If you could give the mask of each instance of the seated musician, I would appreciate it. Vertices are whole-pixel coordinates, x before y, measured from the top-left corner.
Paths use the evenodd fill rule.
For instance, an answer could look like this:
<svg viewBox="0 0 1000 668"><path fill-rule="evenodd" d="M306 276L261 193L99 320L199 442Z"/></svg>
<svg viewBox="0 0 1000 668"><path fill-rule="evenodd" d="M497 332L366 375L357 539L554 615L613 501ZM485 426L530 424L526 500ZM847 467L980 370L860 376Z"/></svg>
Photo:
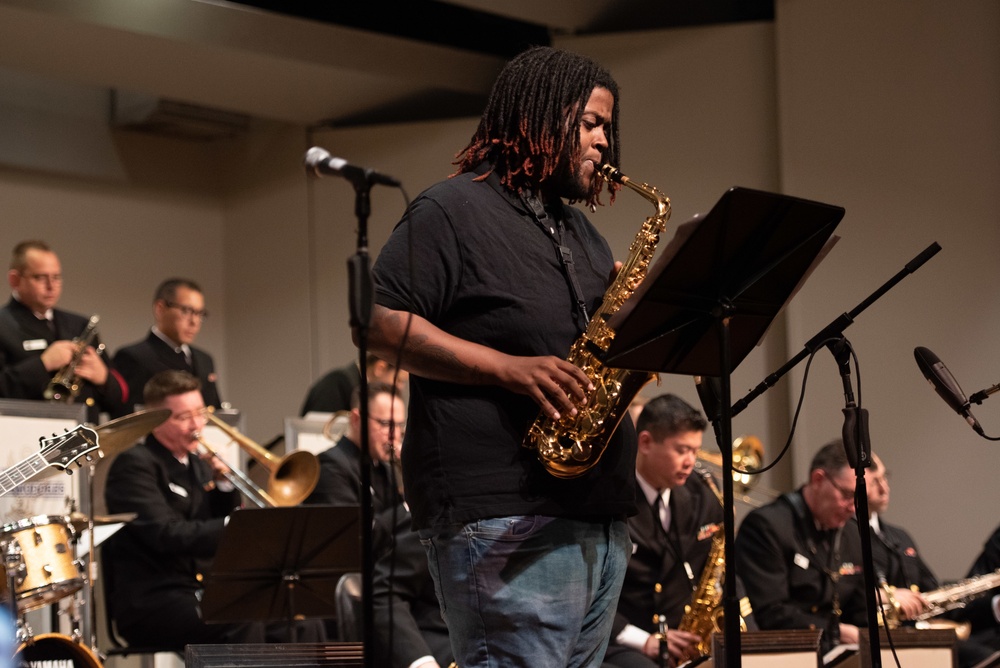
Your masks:
<svg viewBox="0 0 1000 668"><path fill-rule="evenodd" d="M333 413L350 410L352 394L360 382L360 372L357 361L350 364L333 369L318 380L310 387L300 412L303 416L310 412ZM369 353L366 358L366 376L368 382L382 382L396 385L398 394L405 396L409 375L407 371L398 368L375 355Z"/></svg>
<svg viewBox="0 0 1000 668"><path fill-rule="evenodd" d="M666 648L671 660L677 664L699 656L697 645L702 640L700 636L677 628L698 584L712 546L714 533L723 531L723 509L716 495L700 475L692 474L707 422L698 411L676 396L666 393L647 402L637 419L638 443L636 478L643 497L639 500L640 512L628 520L633 552L626 571L605 664L624 667L654 667L659 665L660 647L659 620L666 624Z"/></svg>
<svg viewBox="0 0 1000 668"><path fill-rule="evenodd" d="M454 661L447 626L442 616L427 561L427 556L416 532L412 531L410 511L405 503L399 503L395 514L388 511L383 513L375 527L375 552L381 555L375 563L373 575L373 612L376 641L374 665L390 668L442 668ZM387 544L391 530L394 540L391 550Z"/></svg>
<svg viewBox="0 0 1000 668"><path fill-rule="evenodd" d="M736 538L737 570L747 590L760 629L822 629L821 643L824 653L841 643L857 643L859 639L858 625L866 625L867 618L859 532L845 530L845 525L855 512L854 495L856 481L847 459L843 443L838 440L821 447L811 462L808 480L805 485L748 514L741 524Z"/></svg>
<svg viewBox="0 0 1000 668"><path fill-rule="evenodd" d="M376 381L367 385L369 418L369 442L367 450L372 462L371 480L373 511L378 513L392 506L396 495L389 463L393 449L398 453L403 436L406 408L392 385ZM352 395L348 429L335 445L319 455L321 470L318 484L304 503L309 504L360 505L361 495L361 437L360 388L356 388Z"/></svg>
<svg viewBox="0 0 1000 668"><path fill-rule="evenodd" d="M1000 588L994 588L981 597L971 601L965 610L958 617L971 625L971 640L994 651L1000 651ZM1000 526L991 534L966 577L982 576L996 572L1000 567Z"/></svg>
<svg viewBox="0 0 1000 668"><path fill-rule="evenodd" d="M914 540L906 530L898 526L887 523L883 517L889 506L890 494L888 474L880 458L872 453L872 467L866 470L866 484L870 517L873 566L877 580L891 588L891 605L898 608L898 615L901 620L913 619L927 609L927 604L919 592L928 592L939 588L938 579L919 555ZM974 639L959 641L956 645L959 668L974 666L991 654L993 650ZM856 520L852 520L848 530L857 530Z"/></svg>
<svg viewBox="0 0 1000 668"><path fill-rule="evenodd" d="M196 455L198 433L205 425L204 406L198 379L186 371L170 370L155 374L144 389L144 402L149 409L169 408L172 415L150 433L144 442L120 454L111 465L104 490L109 513L137 513L137 518L108 540L101 548L111 615L117 631L129 644L181 649L188 643L266 642L273 631L260 624L206 624L198 612L203 580L218 546L228 515L240 505L240 495L221 477L227 466L217 459L205 462ZM296 637L303 642L324 640L321 624L302 624Z"/></svg>

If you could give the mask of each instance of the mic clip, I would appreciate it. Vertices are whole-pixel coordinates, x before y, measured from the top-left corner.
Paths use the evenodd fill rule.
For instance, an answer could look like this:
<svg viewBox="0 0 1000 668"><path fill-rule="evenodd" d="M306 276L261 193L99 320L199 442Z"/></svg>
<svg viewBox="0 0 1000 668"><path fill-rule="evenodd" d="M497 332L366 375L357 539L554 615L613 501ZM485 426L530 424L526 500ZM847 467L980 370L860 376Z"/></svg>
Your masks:
<svg viewBox="0 0 1000 668"><path fill-rule="evenodd" d="M859 453L861 468L869 468L871 464L871 451L868 410L854 405L843 408L844 422L842 432L842 436L847 457L851 468L857 470L859 466Z"/></svg>

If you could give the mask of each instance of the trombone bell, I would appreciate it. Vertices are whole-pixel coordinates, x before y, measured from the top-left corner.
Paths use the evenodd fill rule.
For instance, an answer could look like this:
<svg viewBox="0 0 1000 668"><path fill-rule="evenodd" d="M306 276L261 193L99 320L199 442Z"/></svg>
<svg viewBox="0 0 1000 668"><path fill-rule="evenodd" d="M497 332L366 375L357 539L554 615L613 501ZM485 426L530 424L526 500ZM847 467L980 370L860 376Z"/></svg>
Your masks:
<svg viewBox="0 0 1000 668"><path fill-rule="evenodd" d="M204 414L208 420L214 424L269 472L269 478L266 493L273 499L276 506L283 507L299 505L311 494L318 481L320 473L320 465L317 457L313 453L303 450L296 450L280 458L269 452L264 448L223 421L214 414L214 408L207 407Z"/></svg>

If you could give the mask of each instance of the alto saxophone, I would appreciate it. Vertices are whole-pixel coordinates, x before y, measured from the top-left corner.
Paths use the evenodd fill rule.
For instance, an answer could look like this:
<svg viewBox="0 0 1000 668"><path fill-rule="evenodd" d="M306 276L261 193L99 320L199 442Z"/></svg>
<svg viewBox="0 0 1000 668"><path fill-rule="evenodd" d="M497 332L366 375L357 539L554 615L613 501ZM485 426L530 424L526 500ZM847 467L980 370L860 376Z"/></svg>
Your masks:
<svg viewBox="0 0 1000 668"><path fill-rule="evenodd" d="M723 584L725 576L725 535L721 528L713 535L711 548L697 587L694 592L690 603L685 606L685 612L678 626L678 630L690 632L702 638L696 646L700 657L711 654L711 637L713 633L720 633L724 631ZM723 497L708 471L698 470L704 481L714 493L722 505ZM745 619L751 613L749 600L745 598L740 601L741 610L740 629L746 631Z"/></svg>
<svg viewBox="0 0 1000 668"><path fill-rule="evenodd" d="M594 386L584 406L579 407L576 415L565 414L556 422L541 412L528 430L522 445L536 450L539 460L549 473L560 478L577 478L598 463L609 440L636 394L656 374L612 368L604 365L601 359L616 335L606 322L622 305L644 278L662 232L671 213L670 200L656 188L645 183L637 184L610 165L604 164L599 170L603 178L622 184L649 200L656 208L655 214L645 220L630 247L628 257L605 294L602 304L594 314L586 330L572 346L567 360L582 370Z"/></svg>
<svg viewBox="0 0 1000 668"><path fill-rule="evenodd" d="M44 399L54 402L73 403L78 395L81 388L81 380L76 374L76 368L79 364L87 347L93 340L96 335L96 327L100 319L98 315L92 315L82 333L73 339L74 351L70 361L55 373L43 393Z"/></svg>

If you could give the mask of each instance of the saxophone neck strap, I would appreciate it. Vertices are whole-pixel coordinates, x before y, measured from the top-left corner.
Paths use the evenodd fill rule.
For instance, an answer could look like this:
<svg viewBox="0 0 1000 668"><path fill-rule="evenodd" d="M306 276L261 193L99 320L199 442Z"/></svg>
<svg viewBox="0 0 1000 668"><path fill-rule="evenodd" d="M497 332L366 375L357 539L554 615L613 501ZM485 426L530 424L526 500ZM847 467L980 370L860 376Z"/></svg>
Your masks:
<svg viewBox="0 0 1000 668"><path fill-rule="evenodd" d="M583 322L583 330L588 326L590 320L584 295L576 273L575 266L571 249L563 243L564 226L562 220L557 220L547 212L540 198L528 192L520 192L520 199L530 213L534 221L552 242L556 249L567 280Z"/></svg>

